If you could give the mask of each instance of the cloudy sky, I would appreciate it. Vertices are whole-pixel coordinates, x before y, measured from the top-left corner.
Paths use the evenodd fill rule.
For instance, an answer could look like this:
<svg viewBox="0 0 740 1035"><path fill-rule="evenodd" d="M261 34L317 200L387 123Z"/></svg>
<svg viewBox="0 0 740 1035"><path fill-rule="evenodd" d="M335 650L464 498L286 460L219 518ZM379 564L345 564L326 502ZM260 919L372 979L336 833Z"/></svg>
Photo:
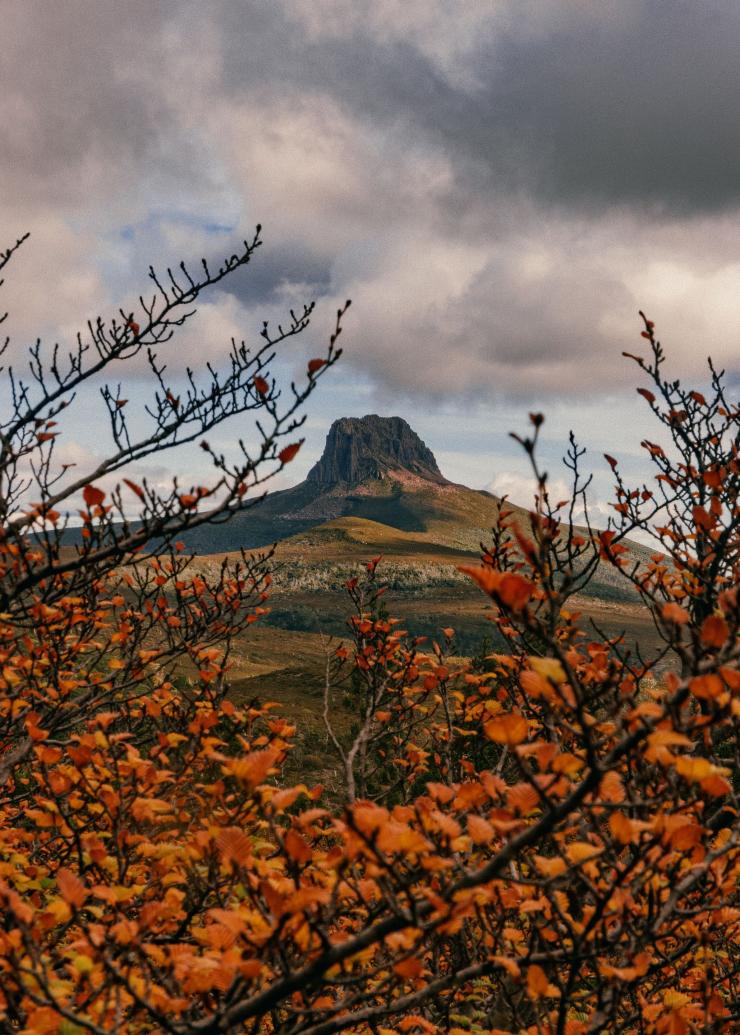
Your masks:
<svg viewBox="0 0 740 1035"><path fill-rule="evenodd" d="M335 0L22 0L3 8L0 183L0 221L6 245L27 229L33 236L9 272L2 299L17 356L30 339L65 340L91 315L108 313L145 286L148 265L225 255L261 221L265 242L253 265L208 299L197 320L167 354L171 369L224 356L231 335L247 338L298 301L318 299L311 335L287 353L282 372L298 371L327 335L337 302L352 297L343 359L310 402L306 447L291 469L292 482L305 475L335 417L373 412L404 416L434 451L446 476L471 485L524 494L523 465L506 432L524 428L528 409L547 413L547 459L554 463L571 426L588 447L600 499L609 491L601 452L614 452L637 477L642 467L638 440L651 428L630 365L620 354L639 342L638 308L656 320L675 375L701 386L709 353L737 379L740 363L740 7L735 0ZM101 450L100 426L86 404L68 425L64 448L82 462ZM143 405L149 386L135 372L128 393ZM173 455L151 471L158 478L181 467ZM219 435L225 445L244 430L226 425Z"/></svg>

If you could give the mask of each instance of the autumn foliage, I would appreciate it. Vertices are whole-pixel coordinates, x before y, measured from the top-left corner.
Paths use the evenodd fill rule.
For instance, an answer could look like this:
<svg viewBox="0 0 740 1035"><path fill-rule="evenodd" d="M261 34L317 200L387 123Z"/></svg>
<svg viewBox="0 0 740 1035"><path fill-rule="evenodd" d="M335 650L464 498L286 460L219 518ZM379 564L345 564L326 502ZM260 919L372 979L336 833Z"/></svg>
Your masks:
<svg viewBox="0 0 740 1035"><path fill-rule="evenodd" d="M306 389L295 392L286 413L266 367L281 339L303 328L308 313L255 352L237 348L231 372L203 395L175 396L160 370L150 451L168 446L194 427L198 435L234 412L260 410L263 438L257 452L230 463L214 453L215 484L162 494L130 478L120 489L100 487L102 477L123 469L150 448L127 435L119 393L104 390L116 447L107 468L56 483L51 458L56 416L88 373L87 352L15 397L14 414L3 426L0 474L5 488L0 557L0 1023L9 1032L301 1033L649 1033L725 1032L740 1024L740 903L738 596L738 413L714 371L708 398L662 378L662 352L647 321L648 359L637 358L662 442L644 442L658 480L629 489L613 457L617 519L604 531L574 526L572 505L552 504L536 456L542 418L533 414L531 435L521 439L539 482L537 502L525 526L503 507L478 565L465 569L491 601L491 617L508 647L487 658L484 670L455 655L453 627L431 644L412 639L384 609L378 559L348 585L352 608L347 637L327 657L326 742L341 760L345 781L341 803L307 782L287 787L280 775L296 730L268 703L237 707L228 694L230 647L269 606L269 556L249 557L209 578L196 572L176 536L249 504L266 476L296 454L294 411L336 359L335 332L325 359L309 362ZM582 623L577 596L600 563L614 566L642 598L662 638L663 650L646 658ZM164 339L215 275L197 283L188 276L160 288L159 306L90 327L98 356L119 358ZM351 669L359 722L349 743L332 729L332 694ZM74 547L62 535L62 507L81 493L81 535ZM630 535L653 528L657 547L645 564L631 551ZM571 446L574 501L585 493L576 445ZM138 524L126 519L123 491L142 505ZM221 271L225 275L247 261L255 242ZM31 469L36 496L20 485Z"/></svg>

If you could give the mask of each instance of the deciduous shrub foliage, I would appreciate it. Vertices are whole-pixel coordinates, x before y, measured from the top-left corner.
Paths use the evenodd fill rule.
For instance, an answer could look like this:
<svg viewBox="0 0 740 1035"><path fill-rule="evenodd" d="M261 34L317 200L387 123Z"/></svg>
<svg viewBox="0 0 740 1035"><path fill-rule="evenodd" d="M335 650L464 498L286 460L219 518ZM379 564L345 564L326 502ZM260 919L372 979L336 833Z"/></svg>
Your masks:
<svg viewBox="0 0 740 1035"><path fill-rule="evenodd" d="M296 730L269 703L237 707L228 694L229 648L268 607L269 557L245 558L213 579L195 574L176 540L182 531L250 504L267 475L295 455L295 411L338 355L333 342L285 407L267 368L279 344L305 327L309 309L253 351L234 345L229 373L176 398L154 353L205 287L248 261L259 240L196 282L184 268L138 313L91 325L68 361L34 352L30 384L12 380L12 416L3 422L0 461L3 507L0 547L0 1022L8 1032L302 1033L459 1033L725 1032L740 1023L738 752L738 411L715 372L707 398L663 378L661 350L646 320L645 396L659 425L660 442L645 442L658 481L630 490L613 459L617 518L605 532L574 526L574 506L586 491L574 442L566 460L573 473L573 501L552 503L536 457L541 416L523 442L541 486L526 528L504 506L479 564L464 569L487 596L507 649L487 658L484 672L455 656L453 628L432 645L412 641L380 604L377 560L347 586L354 604L347 637L328 657L325 708L327 744L342 760L344 802L307 783L285 787L280 774ZM120 390L103 389L116 445L110 460L86 475L56 481L52 450L57 417L81 382L147 347L157 383L151 435L138 442L129 437ZM215 484L162 494L133 480L116 490L100 488L100 479L148 453L202 434L226 416L253 409L261 414L262 444L233 462L213 452ZM662 638L663 650L647 658L580 620L577 597L598 564L612 564L636 587ZM337 677L349 670L358 720L349 740L334 732L331 719ZM64 546L60 507L82 490L80 546ZM629 535L656 525L656 553L642 565L629 550ZM124 519L125 492L141 502L139 524Z"/></svg>

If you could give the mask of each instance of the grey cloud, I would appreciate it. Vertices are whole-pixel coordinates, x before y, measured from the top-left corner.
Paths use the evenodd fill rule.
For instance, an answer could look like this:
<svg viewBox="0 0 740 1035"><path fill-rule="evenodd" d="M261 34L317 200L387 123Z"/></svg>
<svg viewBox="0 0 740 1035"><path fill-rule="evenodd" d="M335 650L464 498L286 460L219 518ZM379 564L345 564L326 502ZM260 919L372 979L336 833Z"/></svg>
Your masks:
<svg viewBox="0 0 740 1035"><path fill-rule="evenodd" d="M68 217L98 222L97 230L104 233L114 220L139 220L152 207L169 203L206 206L210 200L222 201L224 191L213 156L204 152L197 123L187 117L207 85L201 81L212 69L207 26L196 22L190 5L164 0L154 5L146 0L127 0L125 6L111 0L65 0L65 4L49 4L41 0L29 0L3 9L3 45L0 51L0 72L3 84L0 108L4 134L0 179L0 195L20 216L47 208Z"/></svg>
<svg viewBox="0 0 740 1035"><path fill-rule="evenodd" d="M64 322L74 303L81 318L145 286L148 262L221 257L226 234L208 232L210 222L233 225L236 238L263 220L266 243L247 272L205 313L213 344L193 334L182 355L222 352L226 337L245 320L245 336L288 299L314 295L356 299L347 327L347 363L387 391L574 395L623 377L618 352L630 343L637 306L650 308L688 354L698 340L707 351L739 325L736 210L740 200L740 123L737 119L740 10L735 0L620 0L620 4L594 4L589 0L515 0L493 4L420 0L300 0L237 2L70 0L63 5L27 0L4 11L0 112L7 130L0 172L0 220L11 227L31 212L45 256L42 271L51 298L40 299L31 270L18 296L32 323L50 326L58 315L54 270L65 266ZM112 238L128 222L137 227L131 239ZM97 300L103 280L112 298Z"/></svg>
<svg viewBox="0 0 740 1035"><path fill-rule="evenodd" d="M547 6L551 17L534 32L530 16L538 11L521 2L504 25L485 23L465 58L476 85L466 89L412 42L374 37L358 20L347 21L345 33L310 39L303 38L285 9L237 5L225 8L225 89L255 91L258 104L270 96L310 90L326 91L352 111L356 119L369 120L446 151L457 168L457 188L471 193L524 191L544 202L586 207L635 203L670 215L735 206L740 198L740 126L736 114L740 93L740 6L728 0L707 3L624 0L618 6L603 4L588 8L567 1ZM454 17L450 12L438 31L455 33Z"/></svg>
<svg viewBox="0 0 740 1035"><path fill-rule="evenodd" d="M269 227L264 243L239 281L227 287L244 306L270 305L279 300L278 296L282 286L299 285L307 301L326 295L331 287L331 265L325 257L313 253L308 242L298 242L292 248L280 243L271 244L269 238ZM213 252L217 262L223 258L220 253Z"/></svg>

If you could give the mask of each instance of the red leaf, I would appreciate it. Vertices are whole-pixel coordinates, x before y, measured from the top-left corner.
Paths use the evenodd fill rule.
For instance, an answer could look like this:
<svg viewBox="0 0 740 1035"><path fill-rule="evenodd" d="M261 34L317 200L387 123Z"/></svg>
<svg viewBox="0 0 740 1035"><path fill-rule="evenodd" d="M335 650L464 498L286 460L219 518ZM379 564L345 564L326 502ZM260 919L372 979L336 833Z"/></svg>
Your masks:
<svg viewBox="0 0 740 1035"><path fill-rule="evenodd" d="M128 479L124 478L123 481L127 486L139 499L143 501L145 497L143 489L136 483Z"/></svg>
<svg viewBox="0 0 740 1035"><path fill-rule="evenodd" d="M86 485L83 490L83 499L88 507L97 506L101 505L106 495L102 490L92 485Z"/></svg>
<svg viewBox="0 0 740 1035"><path fill-rule="evenodd" d="M706 531L710 531L714 528L715 522L714 518L708 514L706 510L700 506L697 505L692 508L692 511L694 522L697 528L700 528Z"/></svg>
<svg viewBox="0 0 740 1035"><path fill-rule="evenodd" d="M605 458L613 470L616 470L617 466L617 462L615 458L607 454L603 454Z"/></svg>
<svg viewBox="0 0 740 1035"><path fill-rule="evenodd" d="M134 335L139 335L140 331L140 326L137 322L132 319L127 321L126 327L132 331Z"/></svg>
<svg viewBox="0 0 740 1035"><path fill-rule="evenodd" d="M655 396L652 392L647 389L643 388L638 388L637 392L645 398L651 404L655 402Z"/></svg>
<svg viewBox="0 0 740 1035"><path fill-rule="evenodd" d="M317 358L310 360L308 364L308 373L310 376L314 374L319 370L326 364L326 360Z"/></svg>
<svg viewBox="0 0 740 1035"><path fill-rule="evenodd" d="M297 442L284 447L278 454L279 461L283 464L289 463L298 453L301 447L302 442Z"/></svg>
<svg viewBox="0 0 740 1035"><path fill-rule="evenodd" d="M258 375L254 377L253 382L254 387L260 395L265 396L269 393L269 384L265 379Z"/></svg>

